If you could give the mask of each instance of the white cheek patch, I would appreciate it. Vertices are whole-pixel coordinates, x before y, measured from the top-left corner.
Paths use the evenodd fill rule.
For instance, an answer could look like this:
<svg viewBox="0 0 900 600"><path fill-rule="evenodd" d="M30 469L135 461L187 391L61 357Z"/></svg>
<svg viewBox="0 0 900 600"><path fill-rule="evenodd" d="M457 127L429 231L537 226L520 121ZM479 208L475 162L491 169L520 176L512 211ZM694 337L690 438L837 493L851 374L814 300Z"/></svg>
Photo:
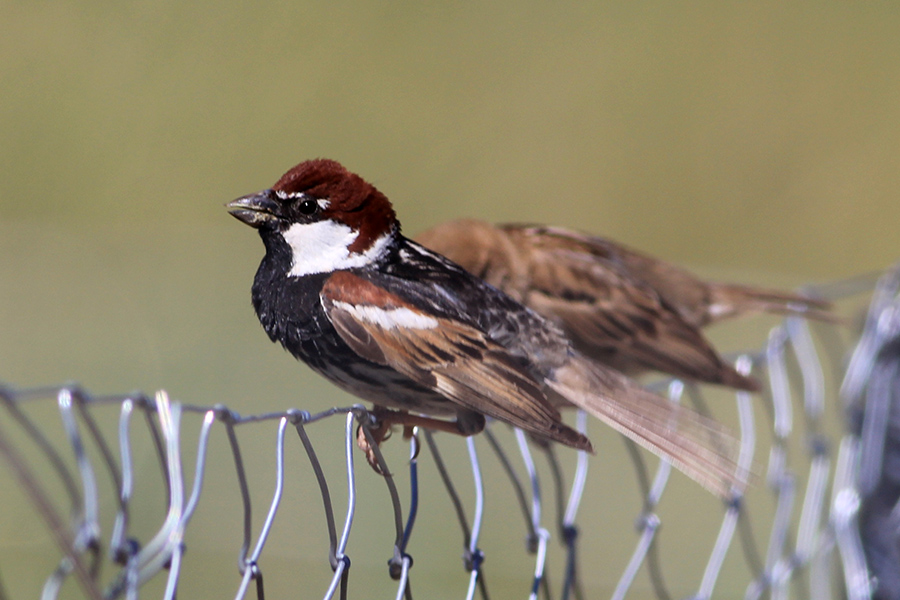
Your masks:
<svg viewBox="0 0 900 600"><path fill-rule="evenodd" d="M292 251L293 258L292 267L288 274L292 276L300 276L360 266L369 261L363 255L351 254L348 248L356 240L358 233L347 226L330 220L326 220L313 223L291 225L282 235Z"/></svg>
<svg viewBox="0 0 900 600"><path fill-rule="evenodd" d="M364 266L380 258L392 241L389 233L378 238L366 252L362 253L349 252L349 247L358 238L358 232L343 224L330 220L326 220L313 223L291 225L282 235L292 251L292 266L287 275L296 277L312 274Z"/></svg>
<svg viewBox="0 0 900 600"><path fill-rule="evenodd" d="M438 326L438 320L406 308L397 308L385 309L370 305L354 305L338 301L334 301L334 306L354 316L357 320L374 324L388 330L396 328L417 329L432 329Z"/></svg>

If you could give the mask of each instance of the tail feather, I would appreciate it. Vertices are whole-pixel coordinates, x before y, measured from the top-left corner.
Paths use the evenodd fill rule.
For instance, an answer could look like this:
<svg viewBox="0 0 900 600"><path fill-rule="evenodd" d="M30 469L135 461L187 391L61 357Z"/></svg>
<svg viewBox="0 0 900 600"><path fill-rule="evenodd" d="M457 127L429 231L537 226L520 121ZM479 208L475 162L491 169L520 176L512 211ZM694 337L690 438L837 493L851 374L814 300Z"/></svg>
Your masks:
<svg viewBox="0 0 900 600"><path fill-rule="evenodd" d="M671 461L673 465L707 489L722 498L730 497L733 488L746 483L748 476L736 463L739 442L721 424L686 407L680 406L646 390L623 375L580 357L575 357L563 366L555 370L547 380L549 387L574 405L586 411L648 450Z"/></svg>
<svg viewBox="0 0 900 600"><path fill-rule="evenodd" d="M709 308L707 314L707 324L750 313L769 313L781 315L796 315L827 322L838 322L840 319L830 312L831 303L825 300L812 298L798 294L757 287L727 284L711 284Z"/></svg>

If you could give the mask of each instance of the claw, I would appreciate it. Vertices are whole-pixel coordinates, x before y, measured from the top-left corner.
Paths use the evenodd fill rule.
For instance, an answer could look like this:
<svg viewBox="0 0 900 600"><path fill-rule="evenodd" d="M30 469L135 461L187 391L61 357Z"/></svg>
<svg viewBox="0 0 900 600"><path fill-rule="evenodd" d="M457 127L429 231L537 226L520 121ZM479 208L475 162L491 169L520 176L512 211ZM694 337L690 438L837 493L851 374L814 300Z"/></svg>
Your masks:
<svg viewBox="0 0 900 600"><path fill-rule="evenodd" d="M362 423L357 428L357 446L364 452L367 462L376 473L383 476L387 474L381 468L378 462L376 451L377 447L384 441L390 438L392 433L392 424L389 420L382 418L378 418L373 416L374 424L367 427L373 443L370 444L369 439Z"/></svg>

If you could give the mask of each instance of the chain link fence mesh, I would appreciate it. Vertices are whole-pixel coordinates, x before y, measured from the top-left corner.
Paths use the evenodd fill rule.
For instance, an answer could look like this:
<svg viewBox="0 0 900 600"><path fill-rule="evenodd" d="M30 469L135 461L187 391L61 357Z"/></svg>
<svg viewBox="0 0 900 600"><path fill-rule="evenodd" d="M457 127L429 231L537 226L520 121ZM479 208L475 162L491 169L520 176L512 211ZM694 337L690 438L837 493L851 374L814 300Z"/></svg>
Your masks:
<svg viewBox="0 0 900 600"><path fill-rule="evenodd" d="M166 393L96 396L74 384L34 390L0 386L0 455L5 468L2 484L16 486L52 539L55 567L40 576L43 582L29 597L138 598L142 594L173 599L202 568L185 558L192 542L205 534L191 525L205 505L226 497L240 503L240 518L201 524L234 532L240 543L224 550L237 559L237 570L219 563L212 577L230 586L234 598L265 598L270 574L279 567L297 580L293 595L304 598L373 597L374 590L365 580L352 587L351 553L384 553L393 597L413 598L415 573L460 578L464 597L491 598L484 533L496 518L522 527L531 577L518 583L515 597L585 599L584 572L617 568L618 578L610 597L711 598L726 579L747 598L900 598L900 267L879 278L860 337L842 341L835 326L789 318L770 331L764 349L734 357L738 370L760 376L767 384L763 397L712 390L675 380L655 384L660 393L719 417L709 406L730 403L741 448L738 465L755 476L714 514L708 514L709 500L698 486L688 492L703 499L660 510L670 488L670 466L626 442L632 481L607 480L603 489L637 489L641 502L632 504L635 532L629 547L613 541L602 552L619 560L599 560L592 549L606 537L604 519L579 522L580 507L593 500L585 491L589 471L607 458L537 446L520 432L492 423L481 437L460 440L421 431L409 439L409 455L400 460L376 452L383 476L374 476L356 449L357 427L369 437L370 414L360 405L314 413L297 410L243 417L222 405L202 407L174 401ZM316 588L303 570L292 572L287 560L267 560L267 540L286 520L302 518L325 535L295 541L321 547L326 582ZM390 543L357 535L363 476L383 481L389 508L380 517L392 533ZM710 543L682 534L668 550L660 543L661 527L697 511L718 522L718 533ZM460 540L426 540L414 561L410 547L418 531L429 537L428 520L456 521ZM246 461L248 450L259 451L248 430L267 443L266 484L253 483L261 463ZM23 573L0 564L0 600L11 598ZM667 577L681 560L696 566L697 579L673 586ZM510 491L499 512L486 513L487 495L500 484ZM437 506L423 503L422 485L442 486L448 500ZM429 549L443 546L463 555L462 566L448 564ZM499 464L502 481L485 481L483 462ZM429 460L438 477L421 484L420 463ZM147 494L162 499L156 511L136 507ZM207 471L225 468L231 475L207 486ZM833 298L848 294L846 285L817 291ZM322 460L322 455L341 454L337 473ZM837 434L826 425L829 414L843 421ZM587 417L577 414L576 428L587 431ZM156 462L135 459L150 451ZM225 437L211 452L211 437Z"/></svg>

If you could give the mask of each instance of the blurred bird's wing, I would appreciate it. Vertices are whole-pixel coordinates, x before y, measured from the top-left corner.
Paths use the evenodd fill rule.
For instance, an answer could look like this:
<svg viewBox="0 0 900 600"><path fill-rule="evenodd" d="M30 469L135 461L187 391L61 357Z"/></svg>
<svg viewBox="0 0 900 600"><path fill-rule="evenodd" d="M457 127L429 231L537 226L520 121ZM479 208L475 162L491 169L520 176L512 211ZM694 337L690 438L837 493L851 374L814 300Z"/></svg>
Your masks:
<svg viewBox="0 0 900 600"><path fill-rule="evenodd" d="M649 368L681 377L722 384L746 390L755 390L759 387L754 380L738 373L721 358L697 326L684 319L677 307L623 265L615 251L602 240L556 228L507 228L513 244L521 247L529 262L527 289L522 292L523 300L529 307L556 320L579 349L588 356L627 372L638 372Z"/></svg>
<svg viewBox="0 0 900 600"><path fill-rule="evenodd" d="M542 251L563 251L583 258L600 266L625 273L631 279L649 287L690 325L698 328L726 319L763 312L781 315L794 314L828 322L839 320L829 311L831 305L828 301L799 294L755 286L738 285L706 281L672 263L647 255L611 240L559 227L505 225L499 227L513 238Z"/></svg>

